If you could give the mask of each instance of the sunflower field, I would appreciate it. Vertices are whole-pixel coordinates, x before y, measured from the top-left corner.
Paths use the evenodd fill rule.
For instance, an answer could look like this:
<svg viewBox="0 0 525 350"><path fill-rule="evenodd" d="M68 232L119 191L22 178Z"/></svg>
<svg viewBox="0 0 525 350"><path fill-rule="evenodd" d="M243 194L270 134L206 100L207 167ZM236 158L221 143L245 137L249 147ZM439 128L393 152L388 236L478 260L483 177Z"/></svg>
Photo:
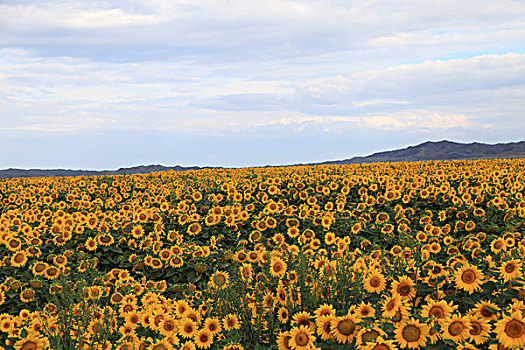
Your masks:
<svg viewBox="0 0 525 350"><path fill-rule="evenodd" d="M140 175L7 179L0 182L0 349L32 350L49 349L131 350L198 349L349 349L372 350L411 349L525 349L525 282L523 278L523 260L525 256L525 159L505 160L395 163L203 170Z"/></svg>

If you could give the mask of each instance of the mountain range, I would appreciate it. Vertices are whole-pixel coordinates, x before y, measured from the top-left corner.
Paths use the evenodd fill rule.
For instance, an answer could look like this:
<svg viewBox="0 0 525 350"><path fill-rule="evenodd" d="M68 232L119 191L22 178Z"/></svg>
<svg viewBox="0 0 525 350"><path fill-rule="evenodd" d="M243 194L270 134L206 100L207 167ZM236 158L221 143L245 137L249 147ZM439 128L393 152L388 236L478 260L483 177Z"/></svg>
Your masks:
<svg viewBox="0 0 525 350"><path fill-rule="evenodd" d="M498 158L502 159L511 158L525 158L525 141L507 143L489 144L475 142L471 143L461 143L444 140L436 142L428 141L415 146L395 150L379 152L368 156L360 156L347 159L317 163L301 164L293 164L299 165L342 164L352 164L382 162L421 161L442 160L469 160ZM154 165L141 165L136 167L121 168L117 170L104 170L100 171L90 170L48 169L11 169L0 170L0 178L31 177L58 176L76 176L109 175L142 174L170 170L179 171L205 169L210 167L201 167L195 166L191 167Z"/></svg>

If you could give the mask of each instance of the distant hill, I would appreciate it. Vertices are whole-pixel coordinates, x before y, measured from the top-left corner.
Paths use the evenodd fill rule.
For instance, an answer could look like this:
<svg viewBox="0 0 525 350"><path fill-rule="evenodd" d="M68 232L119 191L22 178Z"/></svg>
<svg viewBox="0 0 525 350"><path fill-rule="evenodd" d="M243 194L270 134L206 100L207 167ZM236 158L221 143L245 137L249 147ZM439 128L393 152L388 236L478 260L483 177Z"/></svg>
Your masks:
<svg viewBox="0 0 525 350"><path fill-rule="evenodd" d="M396 150L379 152L368 156L351 158L342 160L324 162L320 164L350 164L380 162L424 161L441 160L465 160L486 159L499 158L503 159L508 158L525 158L525 141L511 143L487 144L474 142L469 144L447 141L443 141L433 142L429 141L418 145Z"/></svg>
<svg viewBox="0 0 525 350"><path fill-rule="evenodd" d="M295 164L299 165L338 164L350 164L382 162L420 161L441 160L467 160L501 158L525 158L525 141L511 143L487 144L474 142L468 144L448 141L444 140L436 142L429 141L418 145L396 150L380 152L365 157L357 157L341 160L310 164ZM177 171L198 170L212 167L187 167L177 166L169 167L161 165L142 165L134 167L122 168L115 170L104 170L100 171L88 170L46 169L12 169L0 170L0 178L29 177L62 176L120 175L141 174L170 170Z"/></svg>
<svg viewBox="0 0 525 350"><path fill-rule="evenodd" d="M92 170L80 170L58 169L17 169L9 168L11 169L0 170L0 179L4 178L27 177L42 177L53 176L57 177L62 176L81 176L104 175L120 175L143 174L162 171L170 171L168 170L180 171L205 169L210 167L200 167L196 166L192 167L188 167L176 166L170 167L159 165L141 165L139 166L125 168L121 168L117 170L104 170L100 171Z"/></svg>

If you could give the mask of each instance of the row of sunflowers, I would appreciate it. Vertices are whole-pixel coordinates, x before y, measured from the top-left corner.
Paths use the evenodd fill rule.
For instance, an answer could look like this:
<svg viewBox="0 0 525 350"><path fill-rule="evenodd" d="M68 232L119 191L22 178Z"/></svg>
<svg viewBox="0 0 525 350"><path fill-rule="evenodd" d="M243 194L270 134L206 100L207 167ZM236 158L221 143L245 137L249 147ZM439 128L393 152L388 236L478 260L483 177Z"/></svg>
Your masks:
<svg viewBox="0 0 525 350"><path fill-rule="evenodd" d="M205 170L138 175L52 178L17 178L0 181L0 349L39 349L294 349L359 349L363 350L416 349L525 349L525 287L523 277L523 259L525 255L525 159L365 164Z"/></svg>

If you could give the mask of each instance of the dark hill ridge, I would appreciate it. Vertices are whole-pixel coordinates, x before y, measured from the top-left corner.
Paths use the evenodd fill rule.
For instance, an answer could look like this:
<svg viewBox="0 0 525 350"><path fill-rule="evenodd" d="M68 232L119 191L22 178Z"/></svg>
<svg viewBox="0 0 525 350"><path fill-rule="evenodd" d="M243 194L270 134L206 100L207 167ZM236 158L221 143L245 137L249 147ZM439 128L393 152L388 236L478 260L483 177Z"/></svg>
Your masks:
<svg viewBox="0 0 525 350"><path fill-rule="evenodd" d="M499 158L525 158L525 141L510 143L502 143L493 145L475 142L468 144L448 141L447 140L435 142L428 141L416 146L412 146L402 149L375 153L371 155L363 157L354 157L349 159L324 162L320 164L350 164L380 162L421 161L442 160L469 160Z"/></svg>
<svg viewBox="0 0 525 350"><path fill-rule="evenodd" d="M380 152L364 157L354 157L349 159L310 164L295 164L299 165L338 164L351 164L381 162L418 161L441 160L466 160L500 158L525 158L525 141L493 145L475 142L467 144L448 141L444 140L436 142L429 141L418 145L396 150ZM161 165L142 165L134 167L122 168L115 170L104 170L100 171L88 170L44 169L12 169L0 170L0 178L31 177L60 176L75 176L141 174L163 171L180 171L206 169L211 167L186 167L178 166L168 167Z"/></svg>
<svg viewBox="0 0 525 350"><path fill-rule="evenodd" d="M196 166L192 167L186 167L178 166L168 167L160 165L149 165L147 166L141 165L127 168L121 168L117 170L103 170L99 171L93 170L80 170L58 169L14 169L12 168L4 170L0 170L0 179L4 178L33 177L42 177L53 176L57 177L62 176L82 176L105 175L120 175L143 174L162 171L167 171L171 170L176 171L197 170L211 167L200 167Z"/></svg>

